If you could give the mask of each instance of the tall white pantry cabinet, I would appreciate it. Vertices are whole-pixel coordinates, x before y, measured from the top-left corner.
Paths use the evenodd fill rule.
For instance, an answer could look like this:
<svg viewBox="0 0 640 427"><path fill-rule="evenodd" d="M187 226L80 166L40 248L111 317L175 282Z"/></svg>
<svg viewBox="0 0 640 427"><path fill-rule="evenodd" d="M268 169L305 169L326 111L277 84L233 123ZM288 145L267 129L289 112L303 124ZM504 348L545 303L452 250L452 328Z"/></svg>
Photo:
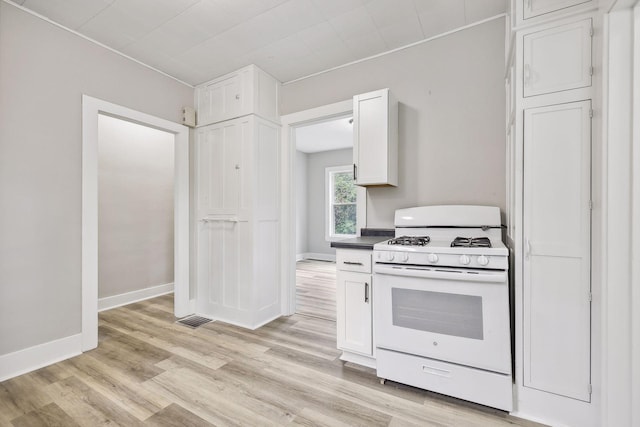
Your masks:
<svg viewBox="0 0 640 427"><path fill-rule="evenodd" d="M594 39L600 21L595 0L512 0L507 21L506 114L507 190L507 242L510 249L515 321L515 414L548 424L598 426L599 403L592 391L598 380L596 370L598 334L594 334L592 286L592 212L594 193L592 186L595 115L599 109L595 90L599 58L594 58Z"/></svg>
<svg viewBox="0 0 640 427"><path fill-rule="evenodd" d="M279 83L272 77L252 65L196 87L196 103L198 107L198 125L195 142L195 177L197 277L196 313L251 329L257 328L280 315L279 269L280 191L279 158L280 126L277 122L277 98Z"/></svg>

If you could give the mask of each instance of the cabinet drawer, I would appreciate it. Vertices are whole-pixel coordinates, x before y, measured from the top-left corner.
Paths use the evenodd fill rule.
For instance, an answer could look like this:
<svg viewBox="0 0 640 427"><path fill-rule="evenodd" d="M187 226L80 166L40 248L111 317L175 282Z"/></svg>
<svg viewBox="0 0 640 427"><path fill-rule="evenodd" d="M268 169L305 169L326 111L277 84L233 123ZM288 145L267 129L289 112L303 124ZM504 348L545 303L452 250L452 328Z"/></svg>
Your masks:
<svg viewBox="0 0 640 427"><path fill-rule="evenodd" d="M377 348L377 376L386 379L475 402L508 411L512 410L512 384L510 376L448 363L436 360Z"/></svg>
<svg viewBox="0 0 640 427"><path fill-rule="evenodd" d="M524 97L526 97L591 86L592 82L592 60L591 56L592 46L592 23L591 18L574 23L560 26L524 35L523 39L524 65L523 69Z"/></svg>
<svg viewBox="0 0 640 427"><path fill-rule="evenodd" d="M336 251L336 256L337 270L367 273L371 273L371 260L372 258L371 251L355 250L342 249Z"/></svg>

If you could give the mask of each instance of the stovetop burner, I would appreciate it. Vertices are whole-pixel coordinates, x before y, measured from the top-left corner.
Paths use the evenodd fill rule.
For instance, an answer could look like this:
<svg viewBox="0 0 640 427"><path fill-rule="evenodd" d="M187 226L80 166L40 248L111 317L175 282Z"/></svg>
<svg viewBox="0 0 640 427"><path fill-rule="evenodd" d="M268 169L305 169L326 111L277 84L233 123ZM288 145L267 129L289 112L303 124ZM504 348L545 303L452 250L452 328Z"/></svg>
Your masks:
<svg viewBox="0 0 640 427"><path fill-rule="evenodd" d="M401 236L389 240L387 243L390 245L419 246L426 246L430 241L430 236Z"/></svg>
<svg viewBox="0 0 640 427"><path fill-rule="evenodd" d="M488 248L492 247L490 239L487 237L468 238L464 237L456 237L451 243L450 247L470 247L475 248L484 247Z"/></svg>

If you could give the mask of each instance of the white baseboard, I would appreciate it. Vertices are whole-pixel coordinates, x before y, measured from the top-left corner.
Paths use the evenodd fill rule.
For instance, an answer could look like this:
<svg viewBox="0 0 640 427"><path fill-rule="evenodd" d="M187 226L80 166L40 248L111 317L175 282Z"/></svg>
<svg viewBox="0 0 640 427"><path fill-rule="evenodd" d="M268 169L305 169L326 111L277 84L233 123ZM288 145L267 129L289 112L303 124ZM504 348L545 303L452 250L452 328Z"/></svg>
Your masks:
<svg viewBox="0 0 640 427"><path fill-rule="evenodd" d="M48 342L11 353L0 356L0 382L64 360L82 354L82 334L77 334L71 336Z"/></svg>
<svg viewBox="0 0 640 427"><path fill-rule="evenodd" d="M147 288L117 295L98 299L98 310L99 312L152 298L173 292L174 290L174 283L167 283L169 284L160 285Z"/></svg>
<svg viewBox="0 0 640 427"><path fill-rule="evenodd" d="M303 260L304 258L304 254L300 253L302 254L296 254L296 262L299 261Z"/></svg>
<svg viewBox="0 0 640 427"><path fill-rule="evenodd" d="M335 254L313 253L304 253L302 254L298 254L302 256L301 260L302 259L308 259L326 261L330 261L335 262L336 260L336 256Z"/></svg>

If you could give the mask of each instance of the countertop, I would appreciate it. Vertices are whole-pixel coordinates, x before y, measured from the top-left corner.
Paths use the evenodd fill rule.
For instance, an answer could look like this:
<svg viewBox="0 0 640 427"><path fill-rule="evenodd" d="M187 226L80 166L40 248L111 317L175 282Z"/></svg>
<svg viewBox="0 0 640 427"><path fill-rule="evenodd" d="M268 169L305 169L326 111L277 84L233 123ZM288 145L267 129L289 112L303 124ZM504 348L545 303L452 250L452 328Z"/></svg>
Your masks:
<svg viewBox="0 0 640 427"><path fill-rule="evenodd" d="M394 230L382 229L362 229L362 236L338 241L333 241L330 246L334 248L351 249L359 249L372 250L374 245L375 244L386 240L390 238L394 237Z"/></svg>

